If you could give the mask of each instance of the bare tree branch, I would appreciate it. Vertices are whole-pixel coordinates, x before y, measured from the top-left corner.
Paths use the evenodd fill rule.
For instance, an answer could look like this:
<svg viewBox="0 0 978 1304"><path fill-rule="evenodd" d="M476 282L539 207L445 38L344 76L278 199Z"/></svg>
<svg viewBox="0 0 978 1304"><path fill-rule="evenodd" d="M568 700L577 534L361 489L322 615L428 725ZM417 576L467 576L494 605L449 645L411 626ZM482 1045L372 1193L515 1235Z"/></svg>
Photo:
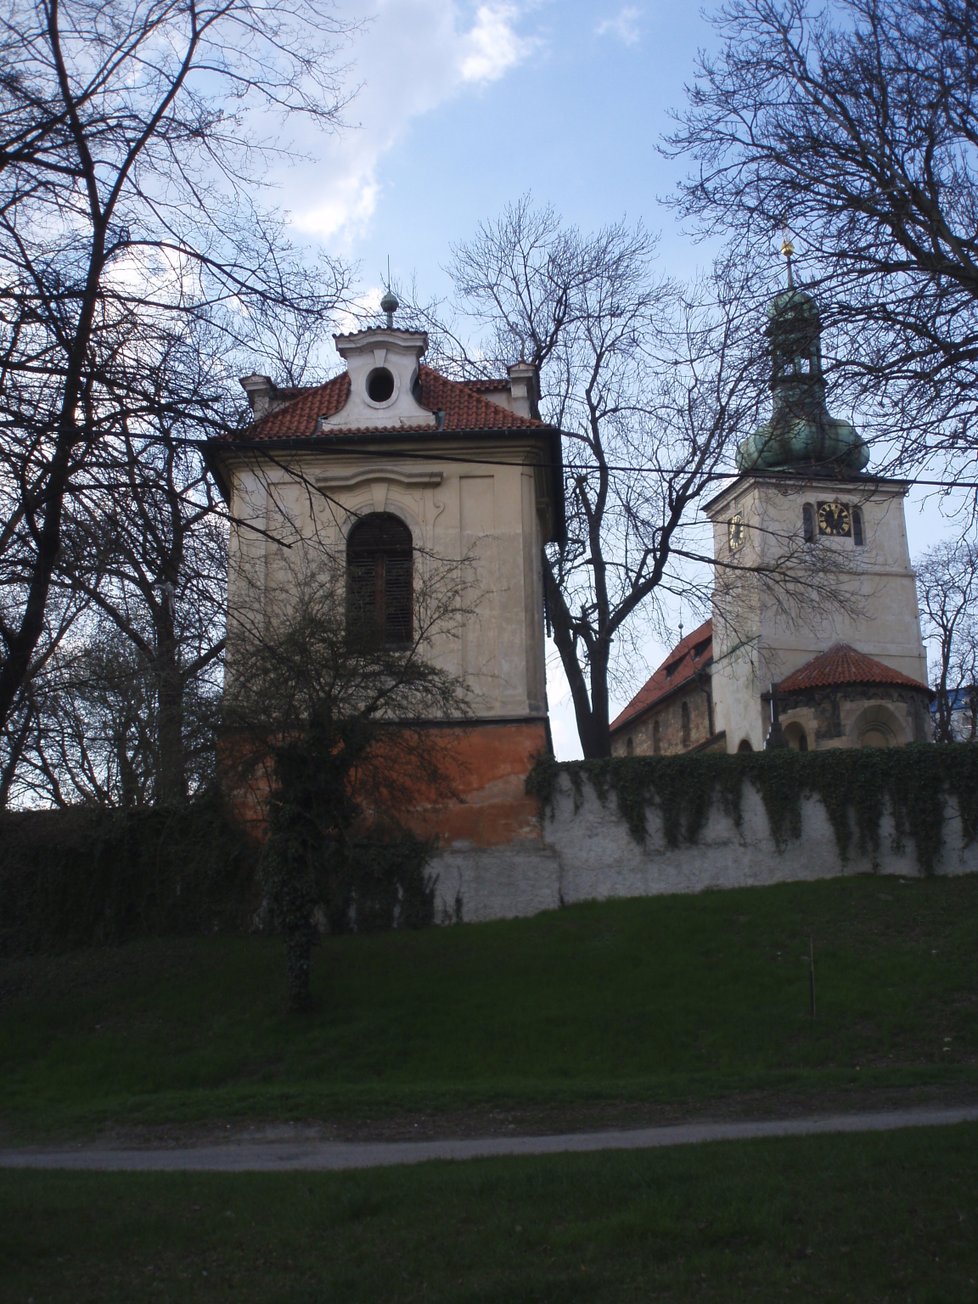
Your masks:
<svg viewBox="0 0 978 1304"><path fill-rule="evenodd" d="M343 268L325 261L313 268L286 242L280 219L263 212L255 201L283 118L298 113L328 131L339 123L335 45L344 28L322 4L298 0L271 5L248 0L36 0L10 8L0 27L0 508L0 731L10 722L56 624L47 617L58 589L72 582L64 560L78 561L78 500L112 478L143 440L163 440L183 420L214 430L228 415L209 389L159 386L161 372L173 377L172 353L201 338L230 368L237 348L247 348L280 314L322 326L346 288Z"/></svg>
<svg viewBox="0 0 978 1304"><path fill-rule="evenodd" d="M664 152L688 159L694 168L679 192L678 206L704 233L732 235L737 258L752 270L756 304L771 292L773 235L788 222L797 236L805 285L816 295L836 350L829 362L835 391L859 409L864 430L873 441L875 469L905 471L935 457L959 470L973 458L978 372L978 30L970 0L835 0L828 8L814 9L804 0L731 0L714 19L722 42L717 53L704 55Z"/></svg>
<svg viewBox="0 0 978 1304"><path fill-rule="evenodd" d="M703 606L708 603L707 575L683 567L683 544L698 504L723 473L728 440L754 416L758 386L746 382L757 374L757 327L746 332L735 285L721 280L685 293L662 279L655 267L655 240L644 228L615 224L589 236L562 225L552 209L534 210L526 197L482 228L474 241L456 250L453 274L470 315L489 329L481 354L493 368L522 357L541 368L541 415L565 433L565 490L568 512L567 545L548 554L545 578L549 622L570 688L585 756L609 754L609 689L636 618L655 619L658 592L682 587L689 598L698 586Z"/></svg>

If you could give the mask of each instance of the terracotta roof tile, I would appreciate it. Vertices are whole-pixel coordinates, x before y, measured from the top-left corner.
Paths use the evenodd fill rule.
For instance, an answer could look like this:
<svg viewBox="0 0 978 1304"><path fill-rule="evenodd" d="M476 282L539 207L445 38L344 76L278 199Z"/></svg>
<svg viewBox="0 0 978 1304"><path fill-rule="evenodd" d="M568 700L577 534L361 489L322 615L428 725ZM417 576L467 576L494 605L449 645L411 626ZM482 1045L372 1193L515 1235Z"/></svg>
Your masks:
<svg viewBox="0 0 978 1304"><path fill-rule="evenodd" d="M476 389L505 387L505 383L451 381L425 365L419 367L420 405L433 413L442 410L445 414L443 431L449 433L517 428L522 429L546 429L546 423L521 416L483 397ZM402 426L339 427L319 428L319 418L335 416L345 406L350 392L349 374L345 371L323 384L300 391L298 396L253 424L246 432L248 440L262 440L327 438L350 434L383 434L387 429L403 433Z"/></svg>
<svg viewBox="0 0 978 1304"><path fill-rule="evenodd" d="M648 710L659 701L693 678L697 672L709 665L712 660L712 620L707 620L682 640L670 653L650 678L613 722L610 727L612 733Z"/></svg>
<svg viewBox="0 0 978 1304"><path fill-rule="evenodd" d="M837 687L847 685L881 686L886 685L915 688L923 692L930 692L927 686L844 643L839 642L807 662L781 681L778 686L779 692L790 692L823 687Z"/></svg>

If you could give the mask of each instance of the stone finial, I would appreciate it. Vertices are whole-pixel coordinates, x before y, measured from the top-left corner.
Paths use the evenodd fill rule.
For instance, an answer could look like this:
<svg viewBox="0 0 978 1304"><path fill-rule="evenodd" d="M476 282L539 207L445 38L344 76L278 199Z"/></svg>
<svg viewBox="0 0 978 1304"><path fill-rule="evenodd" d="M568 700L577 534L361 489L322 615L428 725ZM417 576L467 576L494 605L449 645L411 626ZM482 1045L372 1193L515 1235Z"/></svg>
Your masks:
<svg viewBox="0 0 978 1304"><path fill-rule="evenodd" d="M256 419L264 417L273 407L277 388L271 378L265 375L255 373L240 378L239 382L246 393L248 401Z"/></svg>
<svg viewBox="0 0 978 1304"><path fill-rule="evenodd" d="M539 419L539 378L537 366L528 362L520 361L510 365L507 369L509 378L512 409L517 414L528 418Z"/></svg>
<svg viewBox="0 0 978 1304"><path fill-rule="evenodd" d="M386 314L386 324L389 329L393 329L393 315L399 308L399 301L392 291L388 288L380 302L381 311Z"/></svg>

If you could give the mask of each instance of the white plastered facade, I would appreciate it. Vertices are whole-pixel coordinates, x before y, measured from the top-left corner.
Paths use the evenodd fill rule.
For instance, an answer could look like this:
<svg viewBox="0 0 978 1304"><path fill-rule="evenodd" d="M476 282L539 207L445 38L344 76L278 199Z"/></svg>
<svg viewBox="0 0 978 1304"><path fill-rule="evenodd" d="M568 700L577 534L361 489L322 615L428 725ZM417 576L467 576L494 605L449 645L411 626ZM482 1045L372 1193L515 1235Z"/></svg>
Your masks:
<svg viewBox="0 0 978 1304"><path fill-rule="evenodd" d="M451 434L440 429L438 417L417 402L417 369L426 340L422 333L377 328L336 339L350 376L350 395L344 407L319 423L320 437L295 448L229 450L221 459L236 524L231 541L230 621L271 618L278 604L288 602L299 572L308 565L332 565L342 587L347 537L354 524L368 513L392 513L409 527L413 541L416 606L448 609L433 624L422 654L464 682L475 720L546 718L542 559L543 544L551 536L553 507L543 471L546 427ZM518 411L528 381L517 366L510 388L500 393L499 408ZM381 401L371 400L368 383L382 372ZM445 602L445 585L459 591Z"/></svg>
<svg viewBox="0 0 978 1304"><path fill-rule="evenodd" d="M776 683L837 642L846 643L921 684L926 684L926 661L920 631L914 574L910 562L903 507L907 484L865 476L837 480L772 474L744 474L705 508L713 524L715 557L713 697L716 729L726 733L727 751L763 747L770 725L770 707L762 697ZM848 537L820 537L817 526L818 504L840 502L861 513L863 544L856 543L854 529ZM813 542L804 541L804 504L810 504L817 524ZM731 520L743 523L742 543L731 548ZM845 738L861 726L854 715Z"/></svg>

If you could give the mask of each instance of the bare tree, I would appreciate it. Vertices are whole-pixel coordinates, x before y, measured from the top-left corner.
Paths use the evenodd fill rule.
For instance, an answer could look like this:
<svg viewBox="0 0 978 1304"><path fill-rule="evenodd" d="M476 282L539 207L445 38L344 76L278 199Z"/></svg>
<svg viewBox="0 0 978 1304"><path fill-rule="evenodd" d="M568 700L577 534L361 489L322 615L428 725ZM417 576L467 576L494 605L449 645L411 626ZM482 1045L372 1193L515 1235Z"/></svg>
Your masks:
<svg viewBox="0 0 978 1304"><path fill-rule="evenodd" d="M53 578L49 609L76 612L66 649L59 647L67 629L38 643L45 653L35 660L18 708L0 735L7 798L98 801L112 804L177 803L199 789L213 750L202 731L201 705L215 698L223 648L226 565L226 522L195 445L197 425L187 421L177 395L194 390L202 399L225 381L221 369L193 335L172 348L155 369L147 358L143 389L156 395L157 409L132 419L123 411L113 432L78 472L65 505L61 555ZM96 722L113 700L120 706L119 741L134 748L129 771L141 781L122 784L116 780L126 767L104 742L108 725ZM105 663L111 682L96 710L89 670ZM145 699L144 721L137 731L124 726L131 701ZM223 406L214 402L214 424L224 419ZM86 744L84 721L92 724L92 746ZM22 782L15 782L18 764L23 768Z"/></svg>
<svg viewBox="0 0 978 1304"><path fill-rule="evenodd" d="M124 457L138 431L150 440L164 436L160 417L215 421L211 396L192 387L161 393L156 378L169 350L205 325L226 356L277 310L321 323L344 288L343 270L325 260L312 270L286 242L279 222L257 201L273 141L288 115L300 114L329 130L338 122L334 43L342 27L314 0L290 0L272 5L243 0L25 0L8 8L0 33L0 471L0 727L9 722L55 623L47 615L72 541L66 536L74 494L87 482L105 483L104 460Z"/></svg>
<svg viewBox="0 0 978 1304"><path fill-rule="evenodd" d="M212 698L224 648L224 616L227 555L226 527L213 484L192 441L197 429L188 425L179 409L171 417L167 403L178 384L207 392L211 368L197 348L191 347L178 365L162 367L156 374L158 413L152 421L131 423L123 413L118 434L100 454L98 472L70 502L63 572L70 587L88 597L90 613L130 643L129 658L140 677L153 685L151 792L155 801L172 804L187 799L189 768L198 768L200 718L184 719L189 702Z"/></svg>
<svg viewBox="0 0 978 1304"><path fill-rule="evenodd" d="M290 1008L300 1011L311 1004L310 964L322 917L334 929L344 927L357 898L354 841L367 828L391 830L415 857L415 873L419 876L426 847L400 824L399 813L416 807L427 789L450 798L453 773L426 722L449 719L464 720L469 710L464 683L426 658L433 636L455 633L465 615L466 567L455 562L430 563L416 572L410 638L391 647L350 610L344 562L306 543L272 596L248 570L236 577L238 600L231 618L229 684L224 703L223 773L240 800L249 790L267 823L262 861L265 889L274 920L286 943ZM252 604L243 599L251 584L257 585Z"/></svg>
<svg viewBox="0 0 978 1304"><path fill-rule="evenodd" d="M733 286L698 287L698 297L666 284L655 268L655 240L644 228L615 224L589 236L564 225L551 208L535 210L526 197L480 229L474 241L455 250L452 272L469 313L490 329L481 354L491 367L522 358L540 367L542 416L565 433L565 490L568 514L567 547L552 550L546 561L545 580L550 626L571 691L584 756L609 754L609 689L636 618L654 619L659 595L681 592L708 602L707 574L695 566L709 559L710 546L692 520L699 501L721 474L730 434L748 428L761 386L745 382L758 374L756 322L746 331Z"/></svg>
<svg viewBox="0 0 978 1304"><path fill-rule="evenodd" d="M58 588L46 608L44 635L31 662L28 675L12 711L0 733L0 811L20 799L34 804L38 798L52 800L51 789L45 784L43 794L34 786L38 771L36 750L49 710L57 704L55 685L60 678L59 649L87 617L88 603L84 595L75 590Z"/></svg>
<svg viewBox="0 0 978 1304"><path fill-rule="evenodd" d="M929 551L917 565L917 582L925 635L932 639L937 649L934 714L934 737L936 742L975 741L978 737L978 549L972 541L966 539L941 545Z"/></svg>
<svg viewBox="0 0 978 1304"><path fill-rule="evenodd" d="M704 233L732 235L738 258L756 266L755 284L764 297L769 293L772 234L788 222L799 237L805 285L816 294L836 345L835 386L848 382L853 401L864 400L865 426L878 442L890 451L894 466L905 468L931 455L964 461L973 457L978 373L978 191L975 172L978 141L978 27L970 0L840 0L815 8L803 0L729 0L714 19L721 41L718 52L703 55L665 152L688 158L695 168L681 189L679 207Z"/></svg>
<svg viewBox="0 0 978 1304"><path fill-rule="evenodd" d="M160 685L151 661L141 653L130 628L124 632L110 622L83 620L71 639L57 647L41 671L32 676L15 719L25 738L7 795L22 804L95 805L131 808L151 805L160 799ZM218 680L199 675L183 687L180 734L182 798L199 795L214 779L214 734L220 689Z"/></svg>

